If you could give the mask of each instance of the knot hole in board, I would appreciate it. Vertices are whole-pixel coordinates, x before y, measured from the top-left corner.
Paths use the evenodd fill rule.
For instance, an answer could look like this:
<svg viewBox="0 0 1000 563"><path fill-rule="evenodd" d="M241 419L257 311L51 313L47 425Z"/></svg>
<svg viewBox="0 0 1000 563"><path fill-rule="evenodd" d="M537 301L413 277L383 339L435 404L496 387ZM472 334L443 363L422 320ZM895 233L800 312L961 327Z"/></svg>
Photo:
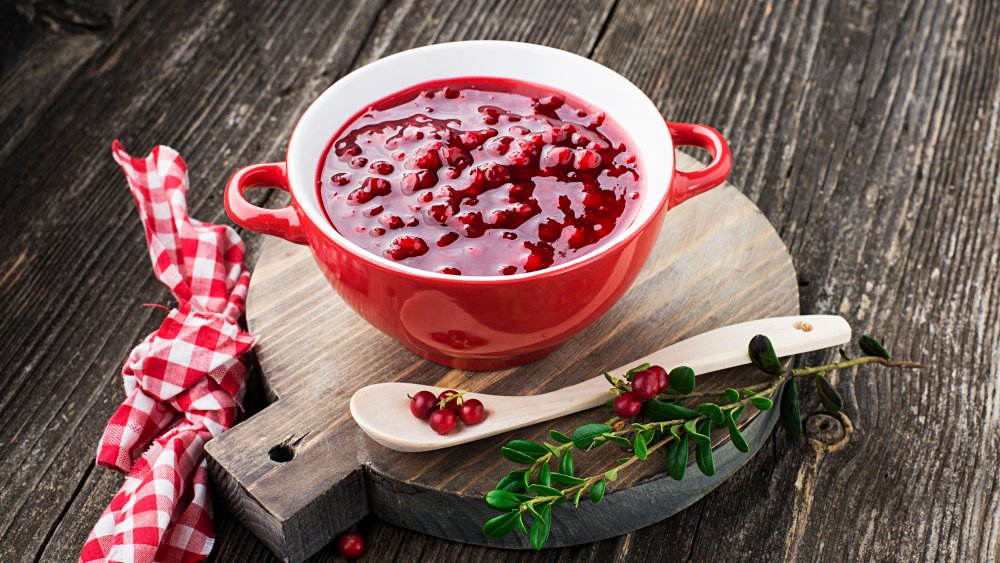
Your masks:
<svg viewBox="0 0 1000 563"><path fill-rule="evenodd" d="M281 443L274 446L268 451L268 455L271 460L277 463L286 463L290 461L294 458L296 452L295 447L309 434L307 433L296 439L293 435Z"/></svg>

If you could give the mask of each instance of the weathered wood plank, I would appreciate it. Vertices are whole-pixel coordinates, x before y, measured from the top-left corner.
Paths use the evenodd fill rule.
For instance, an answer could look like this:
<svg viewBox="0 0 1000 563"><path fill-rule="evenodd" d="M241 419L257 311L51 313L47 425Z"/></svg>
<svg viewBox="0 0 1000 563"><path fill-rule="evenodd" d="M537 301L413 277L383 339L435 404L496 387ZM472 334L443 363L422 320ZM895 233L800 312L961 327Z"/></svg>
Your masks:
<svg viewBox="0 0 1000 563"><path fill-rule="evenodd" d="M283 6L237 2L158 3L141 11L109 48L74 76L48 112L52 118L37 123L0 166L3 182L0 282L0 366L0 407L5 415L0 423L0 559L35 558L47 547L46 557L61 561L74 557L101 510L77 513L55 534L57 523L79 497L78 486L92 469L95 447L108 417L121 397L119 367L131 348L160 322L163 313L140 307L143 302L168 302L167 293L153 280L130 194L110 155L110 141L118 135L133 152L143 153L155 142L169 143L189 157L193 187L189 201L193 217L224 222L221 186L235 164L272 157L284 141L297 114L326 82L347 70L381 5L373 2L299 4Z"/></svg>
<svg viewBox="0 0 1000 563"><path fill-rule="evenodd" d="M0 336L0 452L2 459L0 558L32 558L52 533L43 560L70 560L117 483L115 474L87 470L101 428L119 396L118 363L160 317L138 304L165 300L165 293L151 280L127 192L106 151L113 134L138 153L154 142L170 142L192 159L195 216L220 219L220 185L231 166L278 155L292 119L312 96L348 67L408 46L455 37L513 37L590 53L639 84L671 118L713 123L727 135L735 154L733 181L755 199L788 242L803 280L802 307L807 312L842 312L862 327L882 330L899 355L919 356L939 367L922 375L841 376L847 401L846 444L814 424L812 440L793 441L781 435L720 490L665 523L613 541L532 555L535 560L816 558L989 560L998 558L998 364L998 170L998 16L989 2L895 1L876 3L792 0L785 2L620 2L601 36L606 5L554 4L569 16L516 5L393 3L375 20L378 4L356 12L338 5L159 5L69 79L63 93L45 102L51 109L0 156ZM368 521L372 558L501 558L509 554L449 543ZM222 517L217 558L254 561L267 554L243 529ZM954 438L913 449L905 444L939 434ZM380 24L367 43L368 21ZM535 21L512 20L519 10ZM329 546L317 560L334 559Z"/></svg>
<svg viewBox="0 0 1000 563"><path fill-rule="evenodd" d="M61 93L77 70L110 40L129 3L125 0L83 0L75 2L45 2L29 1L5 3L0 9L0 35L2 39L0 53L0 130L5 131L0 143L0 160L4 159L31 128L44 118L45 110Z"/></svg>
<svg viewBox="0 0 1000 563"><path fill-rule="evenodd" d="M857 329L878 329L901 355L919 357L937 366L927 373L841 375L849 406L831 431L823 431L818 417L810 440L794 441L778 434L773 457L758 456L743 473L697 507L699 524L692 527L669 522L636 540L650 546L666 537L692 546L689 557L714 560L722 553L743 558L990 560L998 556L998 440L996 431L998 355L998 228L998 86L997 51L997 17L981 3L903 2L782 2L758 6L743 4L733 11L717 3L643 5L617 14L595 56L638 82L671 117L714 123L727 135L734 152L734 183L744 186L782 233L806 282L802 297L805 312L840 312L855 320ZM703 65L681 66L671 61L698 56ZM664 55L658 72L651 69L658 51ZM807 391L806 413L818 408Z"/></svg>

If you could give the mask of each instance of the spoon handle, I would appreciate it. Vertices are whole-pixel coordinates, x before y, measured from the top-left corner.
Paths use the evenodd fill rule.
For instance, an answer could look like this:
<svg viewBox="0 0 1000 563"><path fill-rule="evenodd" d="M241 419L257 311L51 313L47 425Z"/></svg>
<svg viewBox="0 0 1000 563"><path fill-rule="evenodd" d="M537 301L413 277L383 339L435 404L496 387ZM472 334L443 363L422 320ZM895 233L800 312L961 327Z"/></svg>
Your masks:
<svg viewBox="0 0 1000 563"><path fill-rule="evenodd" d="M747 349L749 342L755 335L762 334L770 339L777 355L783 357L844 344L851 339L851 327L842 317L834 315L797 315L756 320L727 326L712 330L671 345L610 371L611 376L622 377L630 368L646 363L660 366L668 370L684 365L692 368L696 374L708 373L750 363ZM536 422L601 405L611 397L607 380L602 375L577 384L535 397L558 408L547 409Z"/></svg>

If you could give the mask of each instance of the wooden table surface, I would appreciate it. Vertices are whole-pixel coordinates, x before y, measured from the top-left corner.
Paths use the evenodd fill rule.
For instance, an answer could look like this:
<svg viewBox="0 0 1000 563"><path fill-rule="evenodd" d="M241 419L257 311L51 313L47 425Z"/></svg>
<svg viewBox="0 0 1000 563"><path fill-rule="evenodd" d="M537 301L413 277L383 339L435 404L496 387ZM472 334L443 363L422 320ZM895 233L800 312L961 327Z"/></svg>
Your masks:
<svg viewBox="0 0 1000 563"><path fill-rule="evenodd" d="M311 2L97 0L49 1L15 0L0 7L0 470L0 561L66 561L75 559L89 530L123 480L121 475L94 466L95 449L105 423L123 396L119 369L132 346L159 325L163 313L142 303L169 303L169 293L153 279L131 196L109 152L114 137L138 155L161 143L178 148L191 166L193 216L223 223L222 184L237 165L280 159L295 119L318 93L346 72L390 53L428 43L477 38L511 39L546 44L589 56L635 81L671 120L709 123L727 135L735 159L731 180L759 205L788 245L799 273L803 313L843 313L857 330L882 335L897 356L923 360L934 367L921 373L866 370L838 375L846 405L843 417L823 415L810 389L803 396L807 437L797 440L777 431L764 451L710 496L671 519L617 539L540 553L513 553L443 541L370 520L361 524L370 544L369 560L630 560L991 560L1000 557L1000 35L1000 12L991 1L716 1L401 1ZM272 555L220 506L215 561L271 560ZM262 239L244 232L253 262ZM336 548L327 547L315 560L336 560Z"/></svg>

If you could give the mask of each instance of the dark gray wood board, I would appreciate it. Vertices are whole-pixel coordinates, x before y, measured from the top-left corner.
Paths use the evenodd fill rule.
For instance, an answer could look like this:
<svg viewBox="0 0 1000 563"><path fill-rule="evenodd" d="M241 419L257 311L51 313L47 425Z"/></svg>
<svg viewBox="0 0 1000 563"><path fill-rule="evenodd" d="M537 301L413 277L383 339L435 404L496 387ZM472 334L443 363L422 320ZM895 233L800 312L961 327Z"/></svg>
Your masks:
<svg viewBox="0 0 1000 563"><path fill-rule="evenodd" d="M493 514L481 498L514 465L499 456L499 445L512 438L546 439L548 427L569 431L585 422L605 420L607 413L600 408L467 445L426 453L396 453L370 440L352 421L347 405L352 393L363 385L391 380L422 383L495 394L523 395L541 393L576 383L684 338L730 323L798 312L798 287L790 258L770 224L738 190L727 184L670 211L654 252L631 291L612 310L549 357L518 368L487 372L454 370L423 360L364 322L330 289L307 248L276 239L267 240L250 285L246 321L258 340L255 348L265 383L276 402L207 445L213 478L234 512L281 558L297 561L313 553L368 512L400 526L452 540L504 547L528 547L523 535L490 541L480 527ZM718 474L708 479L692 469L680 483L663 475L663 462L644 463L615 482L600 507L560 508L555 516L550 546L573 545L619 535L664 519L705 495L750 458L730 446L725 432L719 432ZM750 368L702 375L703 388L741 387L763 380ZM588 475L612 466L620 453L607 448L576 458L579 475ZM775 419L748 412L744 421L756 452L768 435ZM274 460L273 448L291 444L294 455L290 460ZM697 160L678 152L678 163L689 170L701 166ZM411 416L403 405L399 416Z"/></svg>

